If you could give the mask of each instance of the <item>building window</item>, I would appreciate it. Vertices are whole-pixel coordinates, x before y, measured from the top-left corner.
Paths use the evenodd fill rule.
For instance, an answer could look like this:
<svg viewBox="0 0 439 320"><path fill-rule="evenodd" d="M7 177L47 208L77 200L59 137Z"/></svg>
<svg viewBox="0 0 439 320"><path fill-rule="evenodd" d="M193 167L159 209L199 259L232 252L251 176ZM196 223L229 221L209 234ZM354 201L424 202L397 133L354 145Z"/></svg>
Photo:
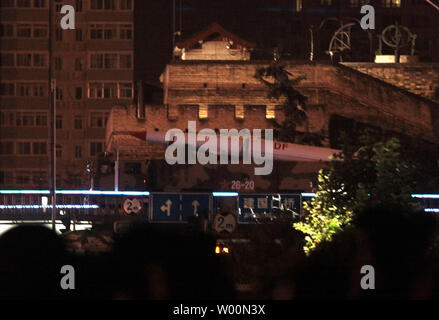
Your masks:
<svg viewBox="0 0 439 320"><path fill-rule="evenodd" d="M32 56L31 54L18 53L17 56L17 66L22 67L29 67L31 66Z"/></svg>
<svg viewBox="0 0 439 320"><path fill-rule="evenodd" d="M16 184L19 185L30 185L31 183L31 172L27 171L18 171L16 174Z"/></svg>
<svg viewBox="0 0 439 320"><path fill-rule="evenodd" d="M238 119L244 119L245 113L245 109L243 105L236 105L235 108L235 118Z"/></svg>
<svg viewBox="0 0 439 320"><path fill-rule="evenodd" d="M47 95L47 86L46 84L38 83L17 83L17 96L22 97L46 97Z"/></svg>
<svg viewBox="0 0 439 320"><path fill-rule="evenodd" d="M31 0L17 0L17 7L20 8L30 8L31 6Z"/></svg>
<svg viewBox="0 0 439 320"><path fill-rule="evenodd" d="M55 35L55 40L59 42L61 42L63 39L63 30L60 28L56 28Z"/></svg>
<svg viewBox="0 0 439 320"><path fill-rule="evenodd" d="M15 115L16 122L16 126L21 127L32 127L34 126L39 127L43 127L47 126L47 113L45 112L17 112ZM9 121L13 121L13 115L9 113Z"/></svg>
<svg viewBox="0 0 439 320"><path fill-rule="evenodd" d="M56 148L56 158L61 159L63 154L63 149L62 145L58 145L57 143Z"/></svg>
<svg viewBox="0 0 439 320"><path fill-rule="evenodd" d="M119 85L120 91L120 98L132 98L133 96L133 88L132 83L120 83L120 87Z"/></svg>
<svg viewBox="0 0 439 320"><path fill-rule="evenodd" d="M81 100L83 96L83 91L82 87L76 87L75 90L75 97L77 100Z"/></svg>
<svg viewBox="0 0 439 320"><path fill-rule="evenodd" d="M55 60L55 70L57 71L61 71L63 67L63 61L62 57L56 57Z"/></svg>
<svg viewBox="0 0 439 320"><path fill-rule="evenodd" d="M75 9L76 7L76 12L82 12L83 6L83 1L81 0L76 0L76 4Z"/></svg>
<svg viewBox="0 0 439 320"><path fill-rule="evenodd" d="M77 130L82 130L83 128L83 121L82 116L75 116L74 121L74 128Z"/></svg>
<svg viewBox="0 0 439 320"><path fill-rule="evenodd" d="M59 130L63 129L63 117L62 115L58 115L57 117L56 115L56 129L60 129Z"/></svg>
<svg viewBox="0 0 439 320"><path fill-rule="evenodd" d="M15 112L11 111L0 111L0 126L5 127L14 127L15 125Z"/></svg>
<svg viewBox="0 0 439 320"><path fill-rule="evenodd" d="M120 25L120 36L119 36L121 40L131 40L133 36L133 30L132 32L133 26L128 24L129 25L124 24L122 25Z"/></svg>
<svg viewBox="0 0 439 320"><path fill-rule="evenodd" d="M123 69L131 69L132 67L132 55L128 54L124 55L120 55L120 68Z"/></svg>
<svg viewBox="0 0 439 320"><path fill-rule="evenodd" d="M115 10L115 0L91 0L90 4L90 8L93 10Z"/></svg>
<svg viewBox="0 0 439 320"><path fill-rule="evenodd" d="M47 64L47 55L42 53L17 53L16 56L16 66L19 67L45 67ZM10 65L8 66L13 66L13 59L10 55L9 57L5 57L6 63ZM3 60L3 56L2 54L2 61ZM3 66L3 61L1 63Z"/></svg>
<svg viewBox="0 0 439 320"><path fill-rule="evenodd" d="M45 142L34 142L33 145L33 154L36 155L46 155L47 153L47 143Z"/></svg>
<svg viewBox="0 0 439 320"><path fill-rule="evenodd" d="M95 40L110 40L117 39L117 25L115 24L91 24L90 27L90 39Z"/></svg>
<svg viewBox="0 0 439 320"><path fill-rule="evenodd" d="M12 53L0 53L0 66L5 67L13 67L15 63L14 54Z"/></svg>
<svg viewBox="0 0 439 320"><path fill-rule="evenodd" d="M10 141L0 141L0 155L13 155L14 153L14 143Z"/></svg>
<svg viewBox="0 0 439 320"><path fill-rule="evenodd" d="M82 157L82 146L75 146L75 158L77 159L81 159Z"/></svg>
<svg viewBox="0 0 439 320"><path fill-rule="evenodd" d="M14 37L14 26L13 24L9 24L1 23L0 26L0 37L5 38L9 38Z"/></svg>
<svg viewBox="0 0 439 320"><path fill-rule="evenodd" d="M108 120L109 114L108 112L92 112L90 116L90 127L93 128L105 128L107 124Z"/></svg>
<svg viewBox="0 0 439 320"><path fill-rule="evenodd" d="M29 142L17 142L17 153L20 155L31 155L31 143Z"/></svg>
<svg viewBox="0 0 439 320"><path fill-rule="evenodd" d="M46 172L42 171L35 171L33 172L32 173L32 181L34 185L40 185L42 186L47 184L47 180L48 181Z"/></svg>
<svg viewBox="0 0 439 320"><path fill-rule="evenodd" d="M399 8L401 5L401 0L382 0L382 5L383 7L392 8Z"/></svg>
<svg viewBox="0 0 439 320"><path fill-rule="evenodd" d="M33 26L33 37L36 38L46 38L48 35L48 26L43 24L37 24Z"/></svg>
<svg viewBox="0 0 439 320"><path fill-rule="evenodd" d="M34 8L45 8L46 6L46 0L34 0Z"/></svg>
<svg viewBox="0 0 439 320"><path fill-rule="evenodd" d="M75 71L82 71L83 67L83 63L81 58L75 58Z"/></svg>
<svg viewBox="0 0 439 320"><path fill-rule="evenodd" d="M117 83L91 83L90 86L90 91L89 96L90 98L99 99L104 99L117 98L117 86L118 88Z"/></svg>
<svg viewBox="0 0 439 320"><path fill-rule="evenodd" d="M199 105L198 108L198 113L199 119L207 119L208 117L208 106L206 105Z"/></svg>
<svg viewBox="0 0 439 320"><path fill-rule="evenodd" d="M16 125L20 127L20 126L27 127L34 126L35 122L35 114L32 112L17 112L16 115Z"/></svg>
<svg viewBox="0 0 439 320"><path fill-rule="evenodd" d="M296 12L298 12L302 11L303 5L303 0L296 0Z"/></svg>
<svg viewBox="0 0 439 320"><path fill-rule="evenodd" d="M13 83L0 83L0 96L15 96L15 84Z"/></svg>
<svg viewBox="0 0 439 320"><path fill-rule="evenodd" d="M83 40L82 33L82 29L79 28L75 30L75 40L77 41L81 41Z"/></svg>
<svg viewBox="0 0 439 320"><path fill-rule="evenodd" d="M0 8L11 8L15 7L15 0L1 0L0 3Z"/></svg>
<svg viewBox="0 0 439 320"><path fill-rule="evenodd" d="M37 112L36 115L36 126L39 127L46 127L47 125L47 114L42 112Z"/></svg>
<svg viewBox="0 0 439 320"><path fill-rule="evenodd" d="M97 156L98 154L102 153L104 148L102 147L104 146L103 142L91 142L90 145L90 156L93 157Z"/></svg>
<svg viewBox="0 0 439 320"><path fill-rule="evenodd" d="M46 65L46 55L44 54L33 54L33 66L36 67L45 67Z"/></svg>
<svg viewBox="0 0 439 320"><path fill-rule="evenodd" d="M275 119L276 117L276 113L275 111L276 107L272 105L268 105L270 106L266 106L266 119Z"/></svg>
<svg viewBox="0 0 439 320"><path fill-rule="evenodd" d="M99 39L103 39L103 35L104 33L103 29L103 25L96 25L92 24L94 25L90 25L90 39L94 40Z"/></svg>
<svg viewBox="0 0 439 320"><path fill-rule="evenodd" d="M132 0L120 0L120 9L123 10L131 10L133 9L132 5L132 3L133 5Z"/></svg>
<svg viewBox="0 0 439 320"><path fill-rule="evenodd" d="M93 69L117 69L118 65L118 55L116 54L92 54L91 57L90 63L90 67Z"/></svg>
<svg viewBox="0 0 439 320"><path fill-rule="evenodd" d="M56 100L61 101L63 100L63 90L60 88L56 88Z"/></svg>
<svg viewBox="0 0 439 320"><path fill-rule="evenodd" d="M119 98L124 99L133 97L133 84L129 82L125 83L89 83L88 97L91 99L114 99Z"/></svg>

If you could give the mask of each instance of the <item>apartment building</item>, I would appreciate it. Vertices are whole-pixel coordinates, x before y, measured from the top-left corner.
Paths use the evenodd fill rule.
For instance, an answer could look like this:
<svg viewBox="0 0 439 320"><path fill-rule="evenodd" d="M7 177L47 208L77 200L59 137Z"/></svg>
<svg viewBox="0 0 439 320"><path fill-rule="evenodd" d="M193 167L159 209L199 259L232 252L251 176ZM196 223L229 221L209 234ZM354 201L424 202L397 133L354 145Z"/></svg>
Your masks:
<svg viewBox="0 0 439 320"><path fill-rule="evenodd" d="M90 186L90 177L86 170L87 164L104 151L106 122L112 105L132 105L134 94L133 67L134 59L133 0L0 0L0 189L14 188L47 189L49 169L49 64L51 64L56 85L56 130L57 188L82 188ZM76 11L76 30L62 30L60 24L62 5L72 5ZM52 42L52 58L49 62L49 4L53 5Z"/></svg>

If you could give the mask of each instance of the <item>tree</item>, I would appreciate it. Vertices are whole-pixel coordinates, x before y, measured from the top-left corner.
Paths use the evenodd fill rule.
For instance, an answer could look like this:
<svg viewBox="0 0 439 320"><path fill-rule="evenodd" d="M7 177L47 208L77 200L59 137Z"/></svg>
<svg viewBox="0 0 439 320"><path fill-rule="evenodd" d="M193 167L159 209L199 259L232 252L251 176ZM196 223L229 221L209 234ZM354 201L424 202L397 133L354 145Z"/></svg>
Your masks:
<svg viewBox="0 0 439 320"><path fill-rule="evenodd" d="M308 99L293 87L297 85L306 78L302 76L291 78L292 74L286 70L284 65L279 63L274 63L267 67L257 69L255 76L260 82L267 86L268 90L267 96L269 99L284 100L282 105L285 115L285 119L282 124L279 124L276 119L272 119L276 139L287 142L295 142L296 140L297 126L301 125L307 120L306 103ZM273 79L273 81L269 81L268 79Z"/></svg>
<svg viewBox="0 0 439 320"><path fill-rule="evenodd" d="M310 203L306 203L304 207L308 214L304 221L294 224L295 229L303 232L306 236L304 250L308 254L322 242L331 241L333 236L351 225L356 214L372 207L384 207L404 204L409 207L415 208L416 205L411 196L415 189L416 167L401 157L399 139L392 138L384 142L380 141L376 142L370 136L366 135L359 140L363 146L355 151L358 146L346 144L341 153L335 156L329 167L320 171L316 188L316 195Z"/></svg>

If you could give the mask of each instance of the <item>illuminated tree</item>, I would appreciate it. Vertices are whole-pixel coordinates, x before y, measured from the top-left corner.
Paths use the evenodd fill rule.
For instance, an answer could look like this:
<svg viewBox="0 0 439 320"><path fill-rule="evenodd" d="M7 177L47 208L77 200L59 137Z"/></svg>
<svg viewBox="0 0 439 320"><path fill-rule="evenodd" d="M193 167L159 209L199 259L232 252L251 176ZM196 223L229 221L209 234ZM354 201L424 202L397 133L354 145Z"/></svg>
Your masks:
<svg viewBox="0 0 439 320"><path fill-rule="evenodd" d="M370 136L364 136L360 139L363 146L359 148L351 146L346 146L341 154L336 155L334 160L330 163L329 167L320 171L316 188L316 196L308 203L303 206L308 213L304 221L294 224L294 228L304 233L306 243L303 250L308 254L322 242L331 241L333 236L353 224L358 213L374 207L389 207L399 205L416 208L416 205L411 196L415 189L417 169L413 164L401 157L399 139L392 138L385 142L374 142Z"/></svg>

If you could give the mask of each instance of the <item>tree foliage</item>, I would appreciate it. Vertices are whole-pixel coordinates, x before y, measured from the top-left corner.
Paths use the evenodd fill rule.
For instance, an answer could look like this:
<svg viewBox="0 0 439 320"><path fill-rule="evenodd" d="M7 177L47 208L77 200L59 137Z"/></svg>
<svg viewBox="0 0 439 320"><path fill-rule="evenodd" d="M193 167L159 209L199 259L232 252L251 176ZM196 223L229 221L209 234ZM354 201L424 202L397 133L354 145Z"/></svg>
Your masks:
<svg viewBox="0 0 439 320"><path fill-rule="evenodd" d="M275 119L272 119L276 139L287 142L295 142L296 140L297 127L304 124L307 120L307 98L294 88L296 86L306 77L302 76L293 78L291 73L285 69L285 65L278 63L274 63L267 67L257 69L255 76L260 82L267 86L268 90L267 98L272 99L281 100L285 116L284 122L280 123Z"/></svg>
<svg viewBox="0 0 439 320"><path fill-rule="evenodd" d="M400 153L400 144L398 139L392 138L386 141L375 141L369 136L365 135L360 139L362 147L356 150L358 146L346 145L341 153L336 155L328 167L320 171L316 188L316 195L309 203L305 204L305 209L308 213L303 222L294 223L294 228L303 232L306 236L304 249L307 254L317 247L320 243L331 240L333 236L352 224L356 214L372 207L381 207L403 205L414 208L416 205L411 196L415 189L415 178L417 167L405 160Z"/></svg>

